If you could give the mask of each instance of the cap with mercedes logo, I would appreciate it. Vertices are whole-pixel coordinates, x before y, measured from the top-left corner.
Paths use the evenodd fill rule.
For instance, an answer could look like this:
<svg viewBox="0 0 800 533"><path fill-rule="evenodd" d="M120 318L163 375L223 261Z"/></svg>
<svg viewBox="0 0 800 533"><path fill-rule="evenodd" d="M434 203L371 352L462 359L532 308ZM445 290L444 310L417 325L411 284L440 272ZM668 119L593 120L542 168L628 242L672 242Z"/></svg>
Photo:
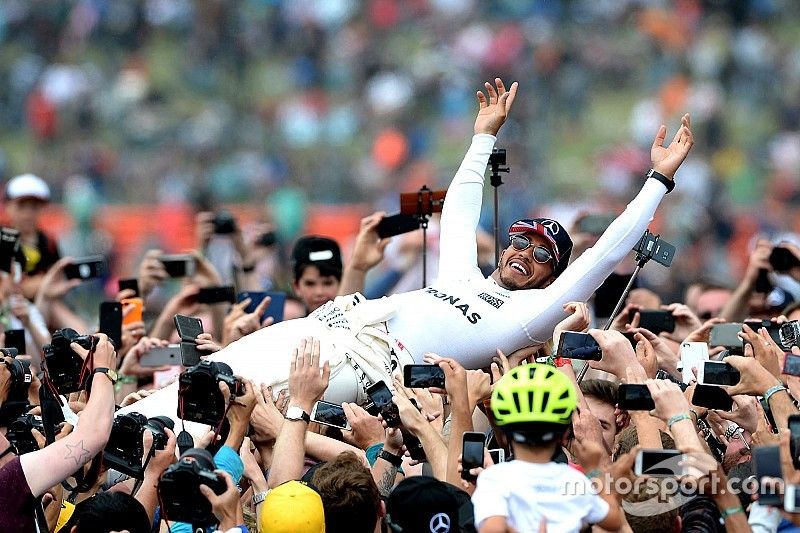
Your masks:
<svg viewBox="0 0 800 533"><path fill-rule="evenodd" d="M397 533L458 533L464 531L475 531L468 526L474 521L471 502L468 495L458 488L428 476L415 476L403 480L391 493L387 502L387 521L390 531ZM463 493L466 498L459 498L457 493ZM462 504L466 504L470 508L462 510Z"/></svg>
<svg viewBox="0 0 800 533"><path fill-rule="evenodd" d="M554 220L545 218L536 218L534 219L522 219L515 222L509 227L508 233L509 237L522 234L534 234L542 236L549 242L555 257L556 265L554 272L556 276L560 275L568 266L571 253L573 247L573 243L566 230L560 223Z"/></svg>

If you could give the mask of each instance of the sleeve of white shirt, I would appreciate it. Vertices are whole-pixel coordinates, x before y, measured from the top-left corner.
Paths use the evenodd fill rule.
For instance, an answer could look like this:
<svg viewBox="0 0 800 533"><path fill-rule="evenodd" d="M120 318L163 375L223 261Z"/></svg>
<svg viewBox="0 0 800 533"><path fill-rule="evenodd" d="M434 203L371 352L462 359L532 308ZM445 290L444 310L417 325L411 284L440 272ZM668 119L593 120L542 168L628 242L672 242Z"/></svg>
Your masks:
<svg viewBox="0 0 800 533"><path fill-rule="evenodd" d="M754 502L751 507L748 522L753 533L775 533L777 530L782 518L781 513L777 508L769 506L763 506L758 504L758 502Z"/></svg>
<svg viewBox="0 0 800 533"><path fill-rule="evenodd" d="M603 520L608 516L610 508L608 503L598 495L592 495L587 497L587 509L586 522L590 524L595 524Z"/></svg>
<svg viewBox="0 0 800 533"><path fill-rule="evenodd" d="M439 277L451 280L462 280L478 276L483 277L477 265L477 253L476 232L480 217L483 194L485 169L496 140L494 136L486 134L478 134L473 137L471 145L465 156L448 189L444 203L440 225L440 244Z"/></svg>
<svg viewBox="0 0 800 533"><path fill-rule="evenodd" d="M474 514L475 526L479 529L483 521L492 516L509 516L508 504L505 492L505 488L506 484L500 474L500 469L494 467L490 467L482 472L478 477L476 489L472 496L472 501L474 509Z"/></svg>

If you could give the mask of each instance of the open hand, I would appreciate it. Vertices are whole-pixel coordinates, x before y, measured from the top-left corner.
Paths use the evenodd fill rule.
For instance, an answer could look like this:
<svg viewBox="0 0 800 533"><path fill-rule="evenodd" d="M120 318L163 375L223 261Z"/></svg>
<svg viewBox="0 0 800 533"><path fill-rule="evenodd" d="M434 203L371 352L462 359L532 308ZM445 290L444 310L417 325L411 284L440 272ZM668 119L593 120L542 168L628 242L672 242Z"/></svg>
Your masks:
<svg viewBox="0 0 800 533"><path fill-rule="evenodd" d="M474 134L488 134L496 136L500 128L506 119L514 101L518 87L518 83L514 82L508 92L500 78L495 78L495 82L497 89L488 82L484 83L489 96L488 99L482 91L478 91L476 95L479 103L479 111L475 121L474 130Z"/></svg>
<svg viewBox="0 0 800 533"><path fill-rule="evenodd" d="M663 146L667 131L666 125L661 125L651 148L651 159L653 169L668 178L673 179L675 173L687 156L692 147L694 142L692 133L690 129L690 118L688 113L681 118L682 125L676 133L671 143L666 147Z"/></svg>

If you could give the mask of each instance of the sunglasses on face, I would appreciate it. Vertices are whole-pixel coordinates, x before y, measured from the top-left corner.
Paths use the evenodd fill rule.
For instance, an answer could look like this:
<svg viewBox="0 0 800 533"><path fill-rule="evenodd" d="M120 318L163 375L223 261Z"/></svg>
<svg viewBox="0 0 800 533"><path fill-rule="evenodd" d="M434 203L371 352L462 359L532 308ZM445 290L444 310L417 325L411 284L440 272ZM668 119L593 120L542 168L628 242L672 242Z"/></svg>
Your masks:
<svg viewBox="0 0 800 533"><path fill-rule="evenodd" d="M533 258L537 263L544 264L554 260L552 253L545 247L541 245L536 245L533 249ZM513 248L518 251L523 251L534 245L526 235L515 235L510 238L510 243Z"/></svg>

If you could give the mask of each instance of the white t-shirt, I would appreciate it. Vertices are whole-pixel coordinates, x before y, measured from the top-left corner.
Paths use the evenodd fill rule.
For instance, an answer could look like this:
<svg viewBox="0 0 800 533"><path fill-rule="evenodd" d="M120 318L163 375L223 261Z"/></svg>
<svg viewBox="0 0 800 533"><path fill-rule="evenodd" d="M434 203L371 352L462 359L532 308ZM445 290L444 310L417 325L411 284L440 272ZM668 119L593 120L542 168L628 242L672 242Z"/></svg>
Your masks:
<svg viewBox="0 0 800 533"><path fill-rule="evenodd" d="M472 497L476 527L480 528L483 521L492 516L504 516L510 526L521 532L537 532L543 516L546 520L547 533L578 532L583 525L596 523L608 516L609 506L593 489L591 482L584 474L565 464L555 463L538 464L515 460L498 464L483 471L477 479L477 488Z"/></svg>

